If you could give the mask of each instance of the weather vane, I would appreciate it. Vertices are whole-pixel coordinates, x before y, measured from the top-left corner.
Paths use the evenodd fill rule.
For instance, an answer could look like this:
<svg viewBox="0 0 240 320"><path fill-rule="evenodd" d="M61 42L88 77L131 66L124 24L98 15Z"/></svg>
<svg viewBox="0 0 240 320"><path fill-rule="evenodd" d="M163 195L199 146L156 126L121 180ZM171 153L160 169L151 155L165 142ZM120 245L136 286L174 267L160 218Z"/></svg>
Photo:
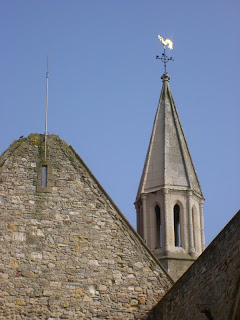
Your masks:
<svg viewBox="0 0 240 320"><path fill-rule="evenodd" d="M170 57L166 56L165 51L166 51L166 47L167 45L170 50L174 49L173 48L173 42L169 39L164 40L160 35L158 35L158 39L160 40L164 47L164 52L161 57L157 56L156 55L156 59L160 59L164 64L164 71L166 74L166 66L167 62L171 60L172 61L174 61L172 57L168 58Z"/></svg>

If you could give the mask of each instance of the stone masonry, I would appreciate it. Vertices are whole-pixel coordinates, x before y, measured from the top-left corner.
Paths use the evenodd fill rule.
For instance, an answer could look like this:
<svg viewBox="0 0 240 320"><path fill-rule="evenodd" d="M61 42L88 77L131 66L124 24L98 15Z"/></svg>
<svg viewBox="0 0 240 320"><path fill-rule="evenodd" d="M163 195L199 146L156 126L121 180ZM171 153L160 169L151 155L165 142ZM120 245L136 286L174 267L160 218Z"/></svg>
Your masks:
<svg viewBox="0 0 240 320"><path fill-rule="evenodd" d="M187 271L174 285L154 309L152 314L155 320L193 320L240 320L240 225L240 211L239 211L196 261Z"/></svg>
<svg viewBox="0 0 240 320"><path fill-rule="evenodd" d="M187 143L169 84L170 78L168 74L164 73L162 77L163 83L157 110L143 170L139 186L135 203L137 215L137 230L156 257L157 256L175 282L189 267L203 251L205 246L204 240L203 204L204 198L190 152Z"/></svg>
<svg viewBox="0 0 240 320"><path fill-rule="evenodd" d="M32 134L27 138L23 138L13 143L0 159L0 320L11 319L15 320L26 319L36 320L79 319L146 319L148 312L165 294L173 283L169 276L100 185L75 151L57 136L49 135L47 141L47 159L44 158L44 135ZM43 166L47 168L46 187L42 181Z"/></svg>

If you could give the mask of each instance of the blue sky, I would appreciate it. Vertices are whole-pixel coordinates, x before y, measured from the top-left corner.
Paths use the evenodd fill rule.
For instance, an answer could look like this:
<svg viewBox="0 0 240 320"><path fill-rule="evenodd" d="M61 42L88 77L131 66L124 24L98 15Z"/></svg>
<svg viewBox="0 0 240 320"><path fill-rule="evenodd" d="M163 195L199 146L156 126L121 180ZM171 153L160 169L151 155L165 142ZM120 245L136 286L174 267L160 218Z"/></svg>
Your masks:
<svg viewBox="0 0 240 320"><path fill-rule="evenodd" d="M158 33L173 40L174 50L167 53L175 59L167 65L168 72L171 78L170 85L193 159L206 200L204 208L206 244L211 241L239 209L239 123L240 27L240 2L236 0L225 1L219 0L180 0L165 1L145 0L72 0L66 1L60 0L22 1L0 1L0 32L1 48L0 52L1 80L0 154L22 135L26 136L33 132L44 133L45 117L46 58L49 54L49 114L48 129L49 133L57 134L76 150L130 222L135 227L135 215L134 202L150 137L161 88L162 63L154 57L162 54L162 47L157 37Z"/></svg>

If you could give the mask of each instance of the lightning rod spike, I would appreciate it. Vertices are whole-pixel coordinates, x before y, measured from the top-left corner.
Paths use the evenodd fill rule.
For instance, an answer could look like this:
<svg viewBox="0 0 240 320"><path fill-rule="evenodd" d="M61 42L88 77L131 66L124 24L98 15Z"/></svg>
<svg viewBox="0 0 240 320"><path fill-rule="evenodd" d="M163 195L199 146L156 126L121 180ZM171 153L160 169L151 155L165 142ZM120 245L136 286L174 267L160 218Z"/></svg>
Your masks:
<svg viewBox="0 0 240 320"><path fill-rule="evenodd" d="M47 128L48 112L48 79L49 71L48 73L49 63L49 58L47 55L47 65L46 82L46 109L45 126L45 160L46 162L47 154Z"/></svg>

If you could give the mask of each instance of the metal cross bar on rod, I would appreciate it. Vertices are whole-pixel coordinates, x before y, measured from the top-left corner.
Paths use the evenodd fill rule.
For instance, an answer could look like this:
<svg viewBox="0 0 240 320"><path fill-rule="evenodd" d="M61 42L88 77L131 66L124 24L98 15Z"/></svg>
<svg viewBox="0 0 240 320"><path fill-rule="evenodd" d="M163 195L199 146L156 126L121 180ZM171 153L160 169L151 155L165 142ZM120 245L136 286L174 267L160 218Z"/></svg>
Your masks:
<svg viewBox="0 0 240 320"><path fill-rule="evenodd" d="M156 58L157 59L161 60L164 64L164 71L166 74L166 65L168 61L174 61L172 57L168 57L166 54L166 47L167 45L170 50L173 49L173 42L169 39L164 40L160 35L158 35L158 39L160 40L164 47L164 52L161 57L157 55Z"/></svg>

